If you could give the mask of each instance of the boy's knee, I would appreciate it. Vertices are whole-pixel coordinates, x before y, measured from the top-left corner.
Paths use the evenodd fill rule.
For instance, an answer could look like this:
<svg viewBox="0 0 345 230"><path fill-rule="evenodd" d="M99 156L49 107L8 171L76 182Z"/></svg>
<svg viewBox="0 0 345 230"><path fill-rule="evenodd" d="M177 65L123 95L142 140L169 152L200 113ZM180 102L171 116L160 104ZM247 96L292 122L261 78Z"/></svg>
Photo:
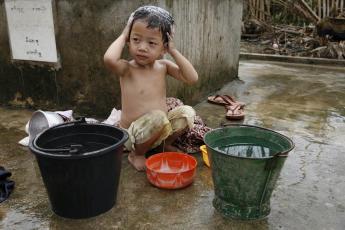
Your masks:
<svg viewBox="0 0 345 230"><path fill-rule="evenodd" d="M166 113L160 110L153 110L139 118L139 119L133 122L130 126L128 130L129 136L130 141L132 145L132 149L134 148L134 144L140 144L144 143L148 141L153 137L157 135L162 135L165 137L170 135L171 131L171 126L167 117Z"/></svg>
<svg viewBox="0 0 345 230"><path fill-rule="evenodd" d="M188 128L191 129L192 127L193 129L196 112L191 106L185 105L177 107L176 108L169 112L168 117L172 127L173 132L178 132Z"/></svg>
<svg viewBox="0 0 345 230"><path fill-rule="evenodd" d="M156 132L162 129L169 121L167 117L166 113L160 110L154 110L145 115L147 115L147 116L144 122L144 126L147 126L144 128L151 130L148 132Z"/></svg>

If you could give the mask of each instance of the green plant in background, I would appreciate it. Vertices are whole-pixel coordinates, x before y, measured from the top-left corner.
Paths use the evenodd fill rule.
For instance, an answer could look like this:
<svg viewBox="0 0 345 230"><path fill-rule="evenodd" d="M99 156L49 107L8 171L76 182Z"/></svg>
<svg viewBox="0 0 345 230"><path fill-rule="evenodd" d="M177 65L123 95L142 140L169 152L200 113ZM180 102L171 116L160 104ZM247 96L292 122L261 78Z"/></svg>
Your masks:
<svg viewBox="0 0 345 230"><path fill-rule="evenodd" d="M289 0L285 1L281 0L272 0L271 5L271 12L272 22L278 24L290 24L298 26L302 26L309 23L310 22L300 15L300 14L296 13L296 9L294 4L297 1L293 0ZM313 0L307 0L309 1L304 1L310 6L314 5Z"/></svg>

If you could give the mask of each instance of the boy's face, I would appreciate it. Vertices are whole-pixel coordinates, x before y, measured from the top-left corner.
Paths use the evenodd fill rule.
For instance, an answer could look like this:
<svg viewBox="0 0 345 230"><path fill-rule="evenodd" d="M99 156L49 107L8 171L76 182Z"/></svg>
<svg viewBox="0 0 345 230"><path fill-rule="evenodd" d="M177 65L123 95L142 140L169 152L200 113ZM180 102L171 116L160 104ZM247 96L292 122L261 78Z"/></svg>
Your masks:
<svg viewBox="0 0 345 230"><path fill-rule="evenodd" d="M140 20L136 20L133 24L130 36L129 43L129 51L133 59L140 65L145 65L154 63L155 60L159 59L163 56L166 51L163 42L162 38L162 34L158 28L147 28L147 22Z"/></svg>

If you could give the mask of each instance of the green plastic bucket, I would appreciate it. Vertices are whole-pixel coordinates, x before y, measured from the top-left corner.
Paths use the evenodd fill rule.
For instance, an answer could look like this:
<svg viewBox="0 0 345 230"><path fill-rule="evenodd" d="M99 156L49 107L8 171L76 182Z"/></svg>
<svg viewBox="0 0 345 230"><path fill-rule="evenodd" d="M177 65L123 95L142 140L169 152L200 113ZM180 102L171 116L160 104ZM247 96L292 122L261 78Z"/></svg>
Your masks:
<svg viewBox="0 0 345 230"><path fill-rule="evenodd" d="M270 198L279 175L288 154L294 147L293 142L287 137L274 131L256 126L231 124L225 127L212 130L205 134L204 140L210 157L215 194L213 201L213 206L224 216L229 218L247 220L260 219L266 217L270 212Z"/></svg>

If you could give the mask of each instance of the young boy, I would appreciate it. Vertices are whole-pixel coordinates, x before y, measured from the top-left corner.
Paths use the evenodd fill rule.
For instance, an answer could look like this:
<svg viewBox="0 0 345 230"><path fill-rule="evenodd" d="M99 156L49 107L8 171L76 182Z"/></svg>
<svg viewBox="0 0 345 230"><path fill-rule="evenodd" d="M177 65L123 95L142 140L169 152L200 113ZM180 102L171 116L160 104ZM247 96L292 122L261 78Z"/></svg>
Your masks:
<svg viewBox="0 0 345 230"><path fill-rule="evenodd" d="M126 148L130 151L128 158L129 162L139 171L145 170L145 153L161 144L164 145L164 151L179 151L171 145L172 143L189 128L193 127L195 112L192 107L184 105L167 112L166 97L166 75L169 75L176 79L188 84L193 84L197 82L198 78L198 74L190 62L176 49L172 40L174 34L173 29L174 20L170 14L164 9L154 6L144 6L137 9L130 17L122 33L109 47L104 56L105 65L116 75L120 78L122 112L120 122L120 127L126 129L129 135L129 139L125 144ZM132 60L128 61L121 58L122 51L127 43ZM162 58L165 53L169 53L177 64Z"/></svg>

